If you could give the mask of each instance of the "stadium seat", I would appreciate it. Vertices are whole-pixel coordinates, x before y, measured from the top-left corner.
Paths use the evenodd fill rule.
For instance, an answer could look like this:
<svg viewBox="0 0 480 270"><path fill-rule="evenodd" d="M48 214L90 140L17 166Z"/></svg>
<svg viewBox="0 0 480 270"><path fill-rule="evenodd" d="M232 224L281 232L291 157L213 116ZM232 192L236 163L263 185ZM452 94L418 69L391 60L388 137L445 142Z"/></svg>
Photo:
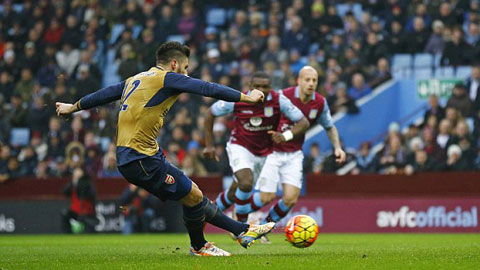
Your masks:
<svg viewBox="0 0 480 270"><path fill-rule="evenodd" d="M10 134L10 144L14 146L23 146L21 147L28 145L30 140L30 129L28 128L12 128Z"/></svg>
<svg viewBox="0 0 480 270"><path fill-rule="evenodd" d="M354 3L356 4L337 4L336 6L338 14L340 17L344 17L347 12L350 11L352 12L358 21L362 21L362 17L363 13L362 5L358 3Z"/></svg>
<svg viewBox="0 0 480 270"><path fill-rule="evenodd" d="M185 43L185 41L182 35L170 35L167 37L167 41L175 41L180 43L183 44Z"/></svg>
<svg viewBox="0 0 480 270"><path fill-rule="evenodd" d="M140 25L135 25L132 29L132 34L133 38L137 39L141 39L141 33L143 29L144 28Z"/></svg>
<svg viewBox="0 0 480 270"><path fill-rule="evenodd" d="M410 68L412 64L412 58L410 54L395 54L393 58L392 65L395 68L399 68L403 69L406 68Z"/></svg>
<svg viewBox="0 0 480 270"><path fill-rule="evenodd" d="M433 57L433 63L435 67L439 67L440 65L442 55L440 54L434 54Z"/></svg>
<svg viewBox="0 0 480 270"><path fill-rule="evenodd" d="M432 77L432 68L430 67L422 67L420 68L416 68L414 71L414 75L416 79L427 79Z"/></svg>
<svg viewBox="0 0 480 270"><path fill-rule="evenodd" d="M453 78L454 76L454 71L453 67L449 66L445 66L447 67L436 67L435 70L434 77L439 78Z"/></svg>
<svg viewBox="0 0 480 270"><path fill-rule="evenodd" d="M425 53L421 53L419 54L415 54L413 63L414 67L431 67L433 63L433 57L431 54Z"/></svg>
<svg viewBox="0 0 480 270"><path fill-rule="evenodd" d="M401 69L394 69L392 73L394 79L409 79L411 78L412 70L411 68L405 68Z"/></svg>
<svg viewBox="0 0 480 270"><path fill-rule="evenodd" d="M470 66L458 66L456 69L456 78L461 79L465 79L471 75L472 70Z"/></svg>
<svg viewBox="0 0 480 270"><path fill-rule="evenodd" d="M227 16L227 12L225 9L221 8L213 8L209 10L208 9L206 16L206 21L208 25L217 26L224 26L226 22Z"/></svg>
<svg viewBox="0 0 480 270"><path fill-rule="evenodd" d="M110 39L109 42L110 45L113 45L117 40L119 38L125 27L123 24L116 24L112 26Z"/></svg>

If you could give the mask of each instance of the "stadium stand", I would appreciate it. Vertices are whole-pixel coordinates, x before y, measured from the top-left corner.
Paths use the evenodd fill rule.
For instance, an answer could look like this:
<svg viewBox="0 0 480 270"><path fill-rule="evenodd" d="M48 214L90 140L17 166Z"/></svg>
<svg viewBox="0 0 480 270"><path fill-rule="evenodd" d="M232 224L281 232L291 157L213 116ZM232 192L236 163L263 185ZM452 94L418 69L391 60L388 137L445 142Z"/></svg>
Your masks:
<svg viewBox="0 0 480 270"><path fill-rule="evenodd" d="M155 48L164 41L173 40L185 43L191 47L190 76L221 83L243 90L248 89L248 76L257 70L264 69L270 74L275 90L295 85L295 73L301 65L310 64L319 71L319 92L330 100L352 100L347 96L337 96L337 92L351 88L353 75L359 73L376 86L392 77L396 80L441 78L466 80L466 93L445 100L440 106L447 105L446 115L439 114L436 119L426 117L425 122L417 125L415 136L420 139L430 159L434 151L428 147L428 130L432 130L436 141L440 123L446 118L450 123L448 131L452 144L461 146L460 165L452 166L456 150L439 149L442 167L430 170L476 170L480 169L479 140L480 91L473 92L472 84L478 86L480 72L475 61L480 59L480 40L479 27L468 27L469 23L479 25L478 16L479 6L477 1L455 1L454 12L447 17L440 16L438 1L427 1L428 16L417 18L415 12L418 1L351 1L231 1L227 4L212 5L217 1L202 0L192 1L91 1L51 1L4 1L0 8L0 140L3 145L0 157L0 182L16 178L42 176L54 177L69 175L75 162L82 162L91 176L97 178L107 173L109 159L114 156L115 125L118 108L115 104L99 109L79 113L67 121L59 121L54 112L54 101L72 102L104 85L112 84L154 64ZM170 161L193 175L204 173L229 175L228 162L216 163L201 158L204 114L213 100L183 95L168 115L167 124L159 138ZM397 154L398 141L387 136L384 150L379 151L364 170L352 170L357 172L404 173L407 165L415 167L415 151L410 149L411 136L400 132L399 136L402 162L395 163L395 170L389 170L382 158L394 148ZM423 52L428 39L432 34L432 19L441 21L444 26L439 41L444 53L432 54ZM228 138L229 119L219 118L214 127L215 138L222 160L226 159L223 146ZM71 70L58 61L60 55L68 59L66 63L77 63ZM341 102L330 102L332 111L343 112ZM385 70L380 70L377 61L383 57L388 60ZM467 115L461 115L462 103L471 107ZM150 34L154 36L152 44L145 42ZM319 170L327 172L324 163ZM359 149L350 158L360 155ZM463 123L469 123L466 133ZM373 120L364 125L376 124ZM328 155L321 159L328 162Z"/></svg>

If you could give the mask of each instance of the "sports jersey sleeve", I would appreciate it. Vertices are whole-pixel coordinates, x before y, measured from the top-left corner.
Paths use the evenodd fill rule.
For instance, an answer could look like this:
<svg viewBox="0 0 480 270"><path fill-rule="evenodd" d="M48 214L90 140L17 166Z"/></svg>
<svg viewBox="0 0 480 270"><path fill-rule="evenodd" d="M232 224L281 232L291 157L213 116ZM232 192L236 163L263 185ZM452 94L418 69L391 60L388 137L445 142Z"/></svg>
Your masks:
<svg viewBox="0 0 480 270"><path fill-rule="evenodd" d="M287 118L293 122L296 122L300 120L304 117L303 113L286 97L282 94L280 95L279 96L279 100L280 110Z"/></svg>
<svg viewBox="0 0 480 270"><path fill-rule="evenodd" d="M327 101L325 100L323 111L318 119L318 123L324 127L326 129L328 129L332 127L333 126L333 122L332 118Z"/></svg>
<svg viewBox="0 0 480 270"><path fill-rule="evenodd" d="M229 87L214 83L212 83L197 79L184 75L172 72L169 72L165 75L164 86L165 87L176 89L180 92L184 92L211 97L218 99L232 102L236 102L240 101L241 96L241 92Z"/></svg>
<svg viewBox="0 0 480 270"><path fill-rule="evenodd" d="M121 98L124 86L125 86L125 81L103 88L88 95L80 99L79 104L80 108L83 110L89 109L98 106L110 103Z"/></svg>
<svg viewBox="0 0 480 270"><path fill-rule="evenodd" d="M218 101L211 106L211 111L214 116L221 116L229 114L233 112L234 110L234 102Z"/></svg>

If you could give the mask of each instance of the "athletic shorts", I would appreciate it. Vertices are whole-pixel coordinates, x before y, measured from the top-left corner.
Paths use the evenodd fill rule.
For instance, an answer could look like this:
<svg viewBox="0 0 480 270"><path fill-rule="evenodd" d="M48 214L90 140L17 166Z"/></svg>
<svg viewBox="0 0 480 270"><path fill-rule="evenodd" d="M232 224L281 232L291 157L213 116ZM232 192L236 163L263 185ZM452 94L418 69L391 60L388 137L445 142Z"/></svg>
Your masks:
<svg viewBox="0 0 480 270"><path fill-rule="evenodd" d="M257 156L252 153L247 149L241 145L235 144L228 142L226 148L227 155L229 159L229 163L231 168L234 173L242 169L248 169L252 170L254 182L258 177L265 161L266 157ZM238 182L235 176L234 175L234 180Z"/></svg>
<svg viewBox="0 0 480 270"><path fill-rule="evenodd" d="M279 183L284 184L288 184L300 188L302 187L303 171L303 158L304 160L303 152L301 150L293 152L274 152L267 156L266 160L255 187L255 189L262 191L260 192L276 193Z"/></svg>
<svg viewBox="0 0 480 270"><path fill-rule="evenodd" d="M146 190L160 199L164 201L169 200L179 200L189 194L192 188L192 181L180 170L169 162L163 154L160 152L153 156L133 161L118 167L119 171L127 181Z"/></svg>

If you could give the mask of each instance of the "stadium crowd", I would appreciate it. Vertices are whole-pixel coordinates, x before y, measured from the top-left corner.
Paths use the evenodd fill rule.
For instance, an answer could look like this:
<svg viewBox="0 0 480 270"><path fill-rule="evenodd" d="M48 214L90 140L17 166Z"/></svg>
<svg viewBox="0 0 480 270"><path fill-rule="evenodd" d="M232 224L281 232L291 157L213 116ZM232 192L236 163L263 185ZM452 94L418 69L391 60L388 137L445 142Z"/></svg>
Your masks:
<svg viewBox="0 0 480 270"><path fill-rule="evenodd" d="M337 1L329 0L255 1L230 1L221 5L212 0L128 0L73 0L4 1L0 14L0 140L3 144L0 155L0 182L18 177L35 177L39 179L70 175L75 167L82 166L91 177L120 177L115 165L115 129L118 104L79 113L66 121L55 117L54 101L71 102L103 86L109 65L117 67L117 77L122 80L155 65L155 49L166 40L181 40L191 47L189 75L243 90L249 89L249 75L262 68L272 77L272 88L277 90L296 84L296 75L301 67L308 64L316 68L320 74L318 91L327 98L332 112L358 113L355 101L368 94L377 86L391 77L389 60L395 53L441 53L443 65L475 65L472 59L480 59L479 1L461 0L442 1L402 0ZM357 164L353 172L408 173L433 170L472 170L479 168L478 137L479 102L470 99L470 89L479 86L480 71L475 67L467 84L456 86L446 108L439 106L435 96L430 99L431 106L422 125L412 125L403 134L396 124L391 125L384 149L374 153L367 141L357 152L349 155ZM222 161L217 163L203 159L201 155L204 116L213 99L182 94L168 116L159 139L169 160L190 175L202 176L211 173L230 174L224 148L232 124L229 118L218 118L214 126L215 142ZM334 171L336 166L315 147L305 160L306 172ZM216 6L228 10L224 21L216 17L215 25L209 24L208 9ZM361 2L362 12L360 16L350 11L339 14L336 3L348 4ZM122 32L114 34L120 24ZM467 126L467 119L475 124Z"/></svg>

